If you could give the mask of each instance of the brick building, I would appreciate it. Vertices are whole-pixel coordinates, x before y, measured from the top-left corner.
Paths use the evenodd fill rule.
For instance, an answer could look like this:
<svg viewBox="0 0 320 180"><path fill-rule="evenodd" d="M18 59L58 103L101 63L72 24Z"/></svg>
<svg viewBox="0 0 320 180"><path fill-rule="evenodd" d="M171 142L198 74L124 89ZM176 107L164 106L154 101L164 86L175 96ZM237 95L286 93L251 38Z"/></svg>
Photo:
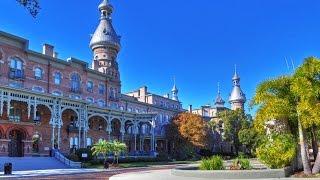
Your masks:
<svg viewBox="0 0 320 180"><path fill-rule="evenodd" d="M167 144L164 134L164 127L175 114L184 111L178 99L178 90L174 84L172 95L160 96L149 92L146 86L124 95L121 91L120 74L117 61L117 56L121 48L120 39L112 26L111 17L113 8L106 0L98 6L101 13L100 22L91 40L90 44L93 54L92 65L75 58L70 58L66 61L58 58L53 46L45 44L41 53L30 50L28 46L28 40L0 31L0 155L9 156L48 155L52 148L56 148L67 155L73 149L91 146L100 140L118 140L126 143L128 147L128 153L135 156L144 155L153 155L160 151L167 151Z"/></svg>

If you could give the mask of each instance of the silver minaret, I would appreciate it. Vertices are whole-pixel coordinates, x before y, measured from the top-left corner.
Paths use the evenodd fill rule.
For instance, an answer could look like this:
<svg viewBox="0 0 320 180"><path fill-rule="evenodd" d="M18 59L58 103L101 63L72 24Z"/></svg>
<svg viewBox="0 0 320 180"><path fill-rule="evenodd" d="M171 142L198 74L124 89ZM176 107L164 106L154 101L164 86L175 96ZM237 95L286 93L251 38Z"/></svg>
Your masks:
<svg viewBox="0 0 320 180"><path fill-rule="evenodd" d="M240 85L240 77L238 75L236 65L235 67L235 71L234 75L232 79L233 83L233 89L230 95L229 102L231 105L231 109L234 110L240 109L244 110L244 105L246 101L246 97L244 93L242 91Z"/></svg>

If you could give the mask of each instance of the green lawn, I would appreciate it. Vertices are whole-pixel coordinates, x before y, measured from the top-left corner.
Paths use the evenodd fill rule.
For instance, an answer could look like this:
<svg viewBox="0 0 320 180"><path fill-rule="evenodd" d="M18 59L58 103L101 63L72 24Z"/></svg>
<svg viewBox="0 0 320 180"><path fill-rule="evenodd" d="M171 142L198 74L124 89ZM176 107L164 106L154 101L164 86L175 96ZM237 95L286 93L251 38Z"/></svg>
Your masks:
<svg viewBox="0 0 320 180"><path fill-rule="evenodd" d="M197 161L175 161L173 162L140 162L124 163L120 163L119 166L121 168L126 168L143 167L156 166L163 165L167 165L184 164L193 164L199 162ZM94 168L103 169L103 165L101 164L95 165L97 164L84 163L84 167L87 168Z"/></svg>

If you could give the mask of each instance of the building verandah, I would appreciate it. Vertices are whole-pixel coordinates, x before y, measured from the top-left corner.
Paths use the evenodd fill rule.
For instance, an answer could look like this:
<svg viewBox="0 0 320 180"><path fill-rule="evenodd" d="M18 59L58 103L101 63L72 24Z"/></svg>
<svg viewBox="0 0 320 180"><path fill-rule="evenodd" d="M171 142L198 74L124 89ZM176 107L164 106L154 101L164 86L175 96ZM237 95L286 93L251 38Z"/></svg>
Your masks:
<svg viewBox="0 0 320 180"><path fill-rule="evenodd" d="M146 114L139 114L105 108L89 104L88 102L70 99L65 97L61 97L42 94L6 87L0 87L0 156L14 156L49 155L51 149L55 148L68 155L74 149L90 147L100 140L117 140L126 143L128 147L128 155L154 155L156 150L155 145L155 118L156 114L152 113Z"/></svg>

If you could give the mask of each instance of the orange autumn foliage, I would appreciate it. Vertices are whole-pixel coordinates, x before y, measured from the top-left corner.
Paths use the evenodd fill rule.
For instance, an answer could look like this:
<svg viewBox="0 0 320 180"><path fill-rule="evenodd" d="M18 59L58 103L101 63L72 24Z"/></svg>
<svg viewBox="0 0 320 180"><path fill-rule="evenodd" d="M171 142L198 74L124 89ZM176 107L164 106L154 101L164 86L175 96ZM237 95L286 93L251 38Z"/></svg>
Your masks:
<svg viewBox="0 0 320 180"><path fill-rule="evenodd" d="M206 122L201 116L189 113L182 113L178 115L173 119L173 124L175 124L176 125L179 132L182 137L195 146L198 147L202 148L206 146L208 141L208 127Z"/></svg>

